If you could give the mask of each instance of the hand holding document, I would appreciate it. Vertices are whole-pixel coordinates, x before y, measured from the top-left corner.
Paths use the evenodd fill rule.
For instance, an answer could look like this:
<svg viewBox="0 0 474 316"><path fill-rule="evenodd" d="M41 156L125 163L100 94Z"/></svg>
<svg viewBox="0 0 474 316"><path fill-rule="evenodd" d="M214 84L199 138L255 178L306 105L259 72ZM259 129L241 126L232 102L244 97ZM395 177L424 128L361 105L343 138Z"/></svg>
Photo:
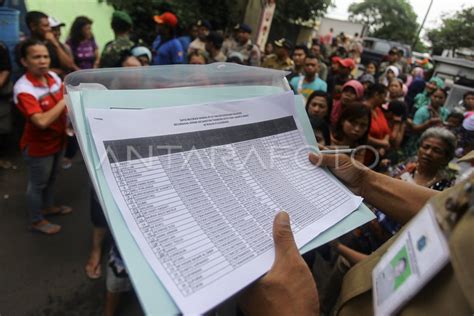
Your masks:
<svg viewBox="0 0 474 316"><path fill-rule="evenodd" d="M289 212L297 246L301 247L357 209L363 199L355 196L330 175L327 171L312 165L307 158L310 150L295 112L294 98L291 92L244 100L144 110L117 110L87 109L86 113L97 150L109 187L127 225L144 256L183 313L203 313L232 295L269 270L273 260L272 222L275 215L282 210Z"/></svg>
<svg viewBox="0 0 474 316"><path fill-rule="evenodd" d="M239 299L239 306L246 315L315 315L319 314L319 299L315 281L311 271L303 258L298 251L294 240L289 217L286 212L280 212L275 216L273 227L273 232L275 255L275 260L269 272L263 277L243 291Z"/></svg>

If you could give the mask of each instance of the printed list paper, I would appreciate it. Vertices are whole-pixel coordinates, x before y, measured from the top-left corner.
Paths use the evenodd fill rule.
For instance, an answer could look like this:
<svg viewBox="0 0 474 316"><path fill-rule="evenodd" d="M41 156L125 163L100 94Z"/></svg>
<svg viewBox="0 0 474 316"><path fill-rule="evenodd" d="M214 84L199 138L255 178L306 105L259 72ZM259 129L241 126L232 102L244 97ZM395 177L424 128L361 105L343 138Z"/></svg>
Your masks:
<svg viewBox="0 0 474 316"><path fill-rule="evenodd" d="M88 109L86 113L105 175L114 198L132 234L147 260L183 313L188 314L200 314L217 305L268 271L273 262L272 224L275 214L282 210L289 212L298 248L302 246L355 210L363 200L351 193L324 170L313 166L308 160L309 149L295 113L292 92L283 94L236 101L144 110L120 110Z"/></svg>

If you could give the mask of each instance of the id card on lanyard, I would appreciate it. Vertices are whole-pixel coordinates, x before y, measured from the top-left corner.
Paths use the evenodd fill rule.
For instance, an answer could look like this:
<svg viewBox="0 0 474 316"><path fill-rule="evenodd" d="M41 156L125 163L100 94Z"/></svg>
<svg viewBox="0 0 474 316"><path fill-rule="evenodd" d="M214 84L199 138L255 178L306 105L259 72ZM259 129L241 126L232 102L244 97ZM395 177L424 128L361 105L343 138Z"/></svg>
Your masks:
<svg viewBox="0 0 474 316"><path fill-rule="evenodd" d="M428 283L449 261L449 251L447 239L440 227L436 218L436 214L431 203L427 203L395 241L375 267L372 273L374 308L375 315L392 315L396 313Z"/></svg>

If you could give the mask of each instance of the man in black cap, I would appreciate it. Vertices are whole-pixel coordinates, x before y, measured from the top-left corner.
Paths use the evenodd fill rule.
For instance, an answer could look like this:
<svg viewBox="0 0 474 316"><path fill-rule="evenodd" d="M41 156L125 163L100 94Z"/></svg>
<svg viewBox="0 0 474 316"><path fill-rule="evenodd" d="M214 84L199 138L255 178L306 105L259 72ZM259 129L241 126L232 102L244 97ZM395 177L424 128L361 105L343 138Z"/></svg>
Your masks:
<svg viewBox="0 0 474 316"><path fill-rule="evenodd" d="M281 70L288 71L293 71L294 67L294 64L290 57L293 47L292 43L288 40L284 38L279 39L273 42L275 49L275 53L268 56L263 63L262 67Z"/></svg>
<svg viewBox="0 0 474 316"><path fill-rule="evenodd" d="M189 46L188 49L187 53L190 54L194 52L199 52L204 53L205 51L205 40L212 28L210 22L206 20L198 20L196 24L197 28L197 38L194 39Z"/></svg>
<svg viewBox="0 0 474 316"><path fill-rule="evenodd" d="M381 63L379 67L379 76L384 74L387 68L392 65L398 68L400 72L403 70L403 66L399 62L399 52L398 48L394 47L392 47L389 51L388 53L387 60Z"/></svg>
<svg viewBox="0 0 474 316"><path fill-rule="evenodd" d="M208 61L209 59L209 63L218 62L224 62L226 61L226 57L223 53L222 51L222 47L224 39L222 35L219 32L211 31L207 37L206 38L205 44L205 48L209 56Z"/></svg>
<svg viewBox="0 0 474 316"><path fill-rule="evenodd" d="M228 50L227 57L228 57L234 52L238 52L244 56L244 64L254 66L260 66L260 51L258 47L252 43L250 39L250 35L252 31L250 27L246 24L242 23L235 26L234 30L236 31L236 45Z"/></svg>

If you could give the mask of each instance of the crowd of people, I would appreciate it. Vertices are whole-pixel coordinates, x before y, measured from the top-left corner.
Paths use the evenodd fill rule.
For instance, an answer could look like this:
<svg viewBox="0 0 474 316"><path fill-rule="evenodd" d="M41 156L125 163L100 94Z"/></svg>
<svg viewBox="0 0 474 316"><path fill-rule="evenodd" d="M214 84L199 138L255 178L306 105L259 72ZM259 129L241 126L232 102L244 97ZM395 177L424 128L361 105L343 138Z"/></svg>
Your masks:
<svg viewBox="0 0 474 316"><path fill-rule="evenodd" d="M442 78L432 76L430 70L408 62L397 47L390 49L382 63L370 62L359 67L362 49L361 40L357 34L351 38L343 34L334 37L331 32L306 44L293 45L290 40L283 38L268 42L263 51L251 41L252 28L243 23L236 25L231 35L214 29L208 20L200 20L190 27L188 34L177 34L178 17L170 11L153 17L158 30L156 38L149 46L132 41L133 21L127 13L118 10L113 13L111 25L115 37L101 49L96 42L92 30L93 21L85 16L78 16L72 24L67 39L63 44L60 38L64 23L42 12L34 11L26 13L26 22L31 35L17 46L16 61L25 73L13 84L9 79L12 64L4 46L0 45L0 85L3 97L8 86L13 88L13 101L26 120L20 146L29 174L26 196L31 218L30 230L49 235L59 233L62 228L46 219L51 215L64 215L73 212L71 206L54 204L53 193L54 180L60 168L70 168L78 147L68 120L63 97L62 79L69 73L82 69L178 64L207 64L217 62L231 62L239 64L287 71L288 86L305 100L307 114L319 145L331 149L352 149L352 158L380 173L428 188L441 191L455 184L465 167L455 163L457 158L470 152L474 146L474 92L467 92L463 97L462 104L446 104L449 90ZM344 236L337 247L326 245L316 250L329 262L341 261L335 274L343 273L355 262L354 253L368 255L398 231L403 223L385 213L375 205L371 206L378 219ZM85 269L91 280L102 277L101 264L103 239L107 232L107 224L95 194L91 191L91 210L94 227L92 250ZM125 267L116 248L112 246L107 275L107 314L114 315L119 293L130 289ZM333 302L329 299L320 310L326 310ZM311 266L315 256L307 256L306 262Z"/></svg>

